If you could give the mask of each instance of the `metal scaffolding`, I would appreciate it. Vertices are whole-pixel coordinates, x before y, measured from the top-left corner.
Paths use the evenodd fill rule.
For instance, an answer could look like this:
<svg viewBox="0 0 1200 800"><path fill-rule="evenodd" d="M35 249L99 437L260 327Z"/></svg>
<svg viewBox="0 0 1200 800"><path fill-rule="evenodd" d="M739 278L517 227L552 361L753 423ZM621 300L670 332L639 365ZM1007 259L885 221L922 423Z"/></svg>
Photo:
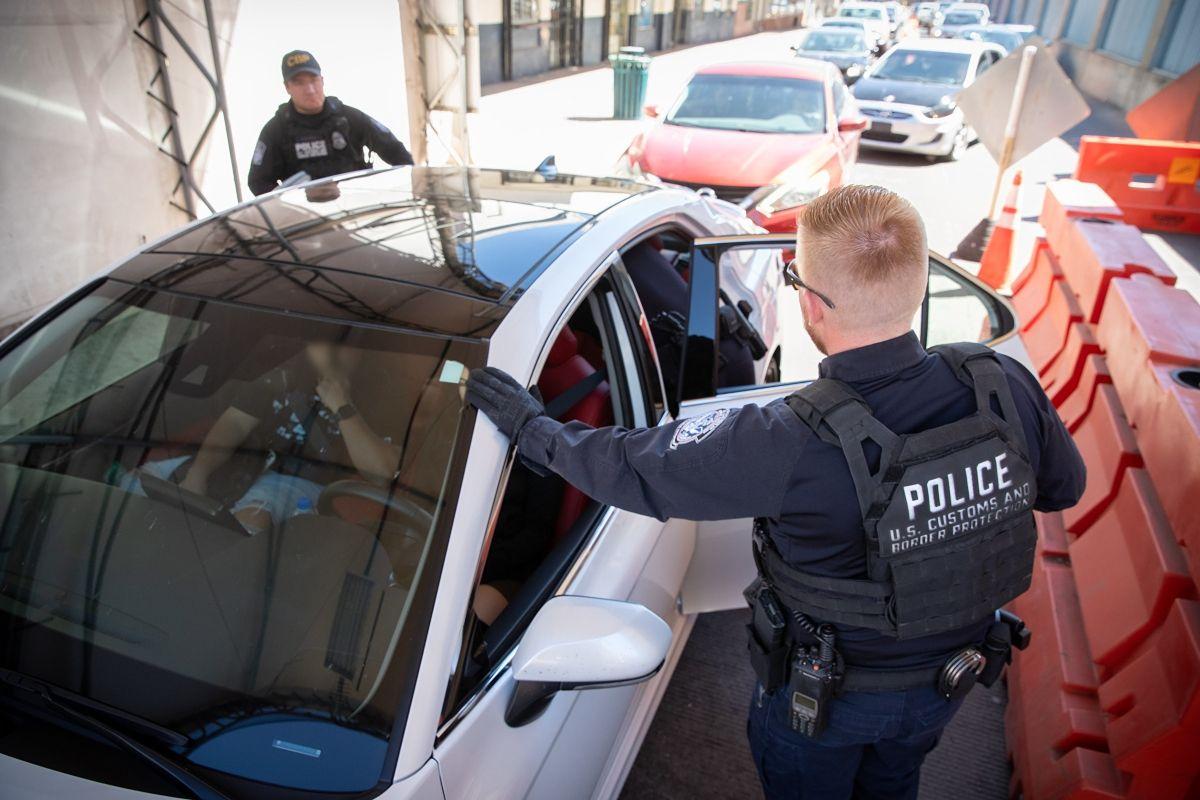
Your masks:
<svg viewBox="0 0 1200 800"><path fill-rule="evenodd" d="M204 0L204 25L210 45L212 65L211 71L165 11L160 0L145 0L146 9L133 31L134 35L154 52L157 68L146 94L163 108L167 115L168 125L158 144L158 149L175 162L180 176L173 188L169 202L193 219L197 218L197 199L212 213L217 211L200 189L192 172L192 166L208 140L219 116L223 120L233 182L238 202L243 199L231 125L226 98L222 61L215 23L212 0ZM213 90L215 100L214 109L190 151L185 147L171 80L170 62L164 47L164 30L179 47Z"/></svg>

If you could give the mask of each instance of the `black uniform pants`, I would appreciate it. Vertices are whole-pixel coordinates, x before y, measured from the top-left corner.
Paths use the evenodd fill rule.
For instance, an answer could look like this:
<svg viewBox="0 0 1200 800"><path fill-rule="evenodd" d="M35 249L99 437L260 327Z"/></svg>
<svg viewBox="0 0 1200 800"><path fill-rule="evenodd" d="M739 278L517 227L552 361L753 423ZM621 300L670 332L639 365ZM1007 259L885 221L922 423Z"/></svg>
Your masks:
<svg viewBox="0 0 1200 800"><path fill-rule="evenodd" d="M833 700L827 729L814 740L790 730L786 686L769 695L756 688L748 721L749 743L767 800L916 800L921 766L926 755L937 745L942 731L961 705L961 700L949 703L932 687L897 692L875 693L851 692Z"/></svg>

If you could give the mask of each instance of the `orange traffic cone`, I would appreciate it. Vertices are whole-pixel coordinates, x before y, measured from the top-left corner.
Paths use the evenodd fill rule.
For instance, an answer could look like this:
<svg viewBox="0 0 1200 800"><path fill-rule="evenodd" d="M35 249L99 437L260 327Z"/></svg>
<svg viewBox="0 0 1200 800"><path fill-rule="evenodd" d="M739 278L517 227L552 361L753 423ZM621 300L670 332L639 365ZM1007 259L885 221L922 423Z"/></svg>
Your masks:
<svg viewBox="0 0 1200 800"><path fill-rule="evenodd" d="M979 279L998 290L1006 284L1010 268L1019 190L1022 179L1021 170L1014 173L1013 183L1000 216L991 235L980 263Z"/></svg>

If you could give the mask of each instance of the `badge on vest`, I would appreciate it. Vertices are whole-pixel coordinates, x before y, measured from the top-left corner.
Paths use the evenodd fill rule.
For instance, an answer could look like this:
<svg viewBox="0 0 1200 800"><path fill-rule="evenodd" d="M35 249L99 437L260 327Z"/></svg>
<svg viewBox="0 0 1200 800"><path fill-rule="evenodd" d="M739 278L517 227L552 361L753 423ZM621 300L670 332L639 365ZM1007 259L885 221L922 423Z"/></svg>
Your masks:
<svg viewBox="0 0 1200 800"><path fill-rule="evenodd" d="M328 148L326 142L322 138L317 140L301 141L296 141L294 144L297 159L306 159L311 158L324 157L328 155Z"/></svg>
<svg viewBox="0 0 1200 800"><path fill-rule="evenodd" d="M978 532L993 528L1030 509L1034 500L1034 477L1028 464L1008 450L1000 439L988 439L952 455L913 465L906 468L877 527L881 557L893 557L935 545L953 542Z"/></svg>
<svg viewBox="0 0 1200 800"><path fill-rule="evenodd" d="M334 149L341 150L345 148L348 143L344 135L340 131L334 130L331 135L331 142Z"/></svg>
<svg viewBox="0 0 1200 800"><path fill-rule="evenodd" d="M729 409L721 408L685 422L677 428L668 448L674 450L683 445L702 441L712 434L729 416Z"/></svg>

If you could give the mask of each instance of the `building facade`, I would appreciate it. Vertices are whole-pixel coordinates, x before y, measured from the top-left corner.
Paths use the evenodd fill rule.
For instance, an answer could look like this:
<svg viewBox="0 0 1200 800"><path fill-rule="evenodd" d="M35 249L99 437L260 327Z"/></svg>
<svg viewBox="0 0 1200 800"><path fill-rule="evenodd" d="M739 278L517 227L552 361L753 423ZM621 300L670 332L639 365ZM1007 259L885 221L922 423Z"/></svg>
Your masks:
<svg viewBox="0 0 1200 800"><path fill-rule="evenodd" d="M1083 93L1130 110L1200 62L1200 0L991 0L992 12L998 21L1036 25L1042 37L1056 42L1059 61Z"/></svg>
<svg viewBox="0 0 1200 800"><path fill-rule="evenodd" d="M799 27L812 0L479 0L479 20L481 81L484 85L519 79L557 69L598 65L622 47L637 46L654 53L681 45L719 41L765 29L785 29Z"/></svg>

